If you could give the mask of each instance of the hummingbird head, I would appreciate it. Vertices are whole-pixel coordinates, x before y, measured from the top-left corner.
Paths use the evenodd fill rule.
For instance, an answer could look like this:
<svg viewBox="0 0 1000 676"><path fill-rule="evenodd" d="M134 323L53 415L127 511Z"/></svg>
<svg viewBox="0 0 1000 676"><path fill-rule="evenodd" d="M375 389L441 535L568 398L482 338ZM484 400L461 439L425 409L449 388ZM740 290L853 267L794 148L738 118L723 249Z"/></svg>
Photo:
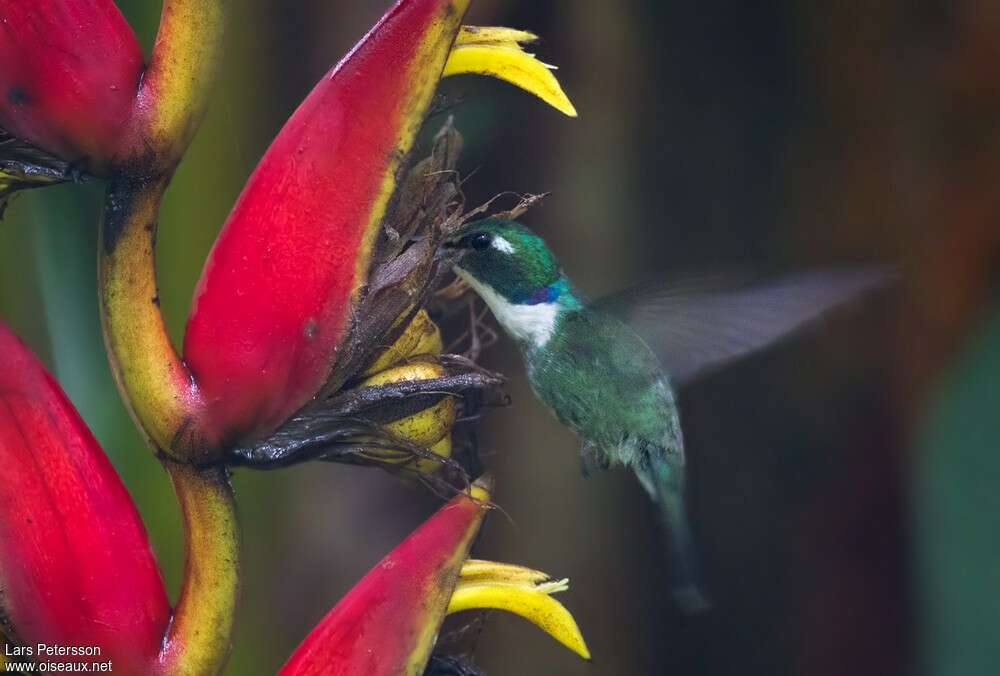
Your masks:
<svg viewBox="0 0 1000 676"><path fill-rule="evenodd" d="M579 307L579 303L557 260L541 238L519 223L500 219L486 219L466 224L445 241L444 247L459 253L453 264L455 272L481 296L507 331L516 338L537 345L547 341L561 311Z"/></svg>

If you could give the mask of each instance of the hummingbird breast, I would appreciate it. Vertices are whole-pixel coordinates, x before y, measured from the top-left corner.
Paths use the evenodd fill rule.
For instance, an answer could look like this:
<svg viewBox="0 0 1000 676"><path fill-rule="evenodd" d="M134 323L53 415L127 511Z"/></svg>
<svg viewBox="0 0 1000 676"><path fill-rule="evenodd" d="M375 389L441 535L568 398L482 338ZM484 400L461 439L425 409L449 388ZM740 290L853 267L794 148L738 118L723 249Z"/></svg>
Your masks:
<svg viewBox="0 0 1000 676"><path fill-rule="evenodd" d="M529 380L538 397L550 408L558 419L577 433L600 466L624 465L637 468L648 464L650 453L673 455L676 462L682 459L683 447L675 398L667 377L650 349L632 329L615 318L587 308L562 313L552 335L543 347L525 347L525 358Z"/></svg>

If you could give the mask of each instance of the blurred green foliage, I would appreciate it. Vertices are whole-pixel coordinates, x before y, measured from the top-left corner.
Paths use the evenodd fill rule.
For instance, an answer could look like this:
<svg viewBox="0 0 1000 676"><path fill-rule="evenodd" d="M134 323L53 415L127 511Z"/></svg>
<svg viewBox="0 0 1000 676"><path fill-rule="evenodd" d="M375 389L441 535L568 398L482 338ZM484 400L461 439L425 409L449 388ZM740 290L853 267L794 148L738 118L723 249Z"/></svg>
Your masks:
<svg viewBox="0 0 1000 676"><path fill-rule="evenodd" d="M918 462L913 501L917 526L918 584L921 618L921 673L927 676L960 676L995 673L1000 653L997 637L1000 624L1000 568L998 564L997 516L1000 512L1000 402L997 392L1000 370L1000 312L995 312L974 336L935 397L918 445Z"/></svg>

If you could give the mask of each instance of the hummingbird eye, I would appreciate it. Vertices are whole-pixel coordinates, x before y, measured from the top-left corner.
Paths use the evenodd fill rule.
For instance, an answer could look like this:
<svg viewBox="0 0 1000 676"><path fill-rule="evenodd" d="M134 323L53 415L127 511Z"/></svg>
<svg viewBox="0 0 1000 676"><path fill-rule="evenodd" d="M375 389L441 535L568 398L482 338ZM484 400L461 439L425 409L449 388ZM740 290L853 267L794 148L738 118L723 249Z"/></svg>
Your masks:
<svg viewBox="0 0 1000 676"><path fill-rule="evenodd" d="M481 232L465 236L462 242L464 248L470 248L479 251L487 249L492 244L492 235L485 232Z"/></svg>

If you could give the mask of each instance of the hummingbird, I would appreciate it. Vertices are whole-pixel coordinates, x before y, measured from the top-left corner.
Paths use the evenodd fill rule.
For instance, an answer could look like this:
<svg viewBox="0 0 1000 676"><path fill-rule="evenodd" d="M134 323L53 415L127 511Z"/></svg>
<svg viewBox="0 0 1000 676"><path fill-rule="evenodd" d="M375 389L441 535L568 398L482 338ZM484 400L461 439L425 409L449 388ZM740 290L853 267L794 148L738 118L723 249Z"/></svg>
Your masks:
<svg viewBox="0 0 1000 676"><path fill-rule="evenodd" d="M721 291L705 283L653 288L590 302L577 290L544 240L517 221L491 218L466 223L444 240L454 272L485 301L501 327L518 344L533 393L582 441L580 452L584 473L616 466L630 468L659 509L667 533L674 597L683 611L696 612L710 607L702 586L685 501L685 450L675 388L723 364L772 343L837 304L880 282L886 274L878 269L832 270L795 275L764 286Z"/></svg>

